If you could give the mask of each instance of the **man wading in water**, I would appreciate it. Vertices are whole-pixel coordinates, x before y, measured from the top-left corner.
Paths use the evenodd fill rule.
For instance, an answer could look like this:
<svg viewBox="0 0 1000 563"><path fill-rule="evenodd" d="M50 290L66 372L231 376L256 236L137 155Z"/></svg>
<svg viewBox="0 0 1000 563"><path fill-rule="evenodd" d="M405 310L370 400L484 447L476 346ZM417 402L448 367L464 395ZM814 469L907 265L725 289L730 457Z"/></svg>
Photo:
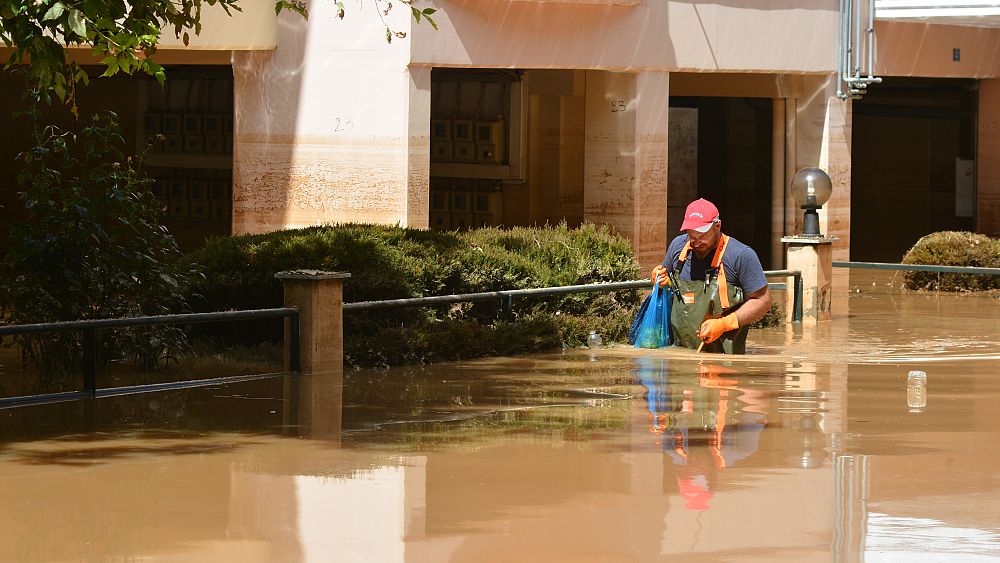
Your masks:
<svg viewBox="0 0 1000 563"><path fill-rule="evenodd" d="M671 240L662 264L652 270L652 281L663 286L672 285L675 297L670 314L670 331L676 345L718 353L743 354L750 324L764 316L770 309L772 300L759 258L750 247L722 233L719 212L715 205L703 198L688 204L680 230L687 232Z"/></svg>

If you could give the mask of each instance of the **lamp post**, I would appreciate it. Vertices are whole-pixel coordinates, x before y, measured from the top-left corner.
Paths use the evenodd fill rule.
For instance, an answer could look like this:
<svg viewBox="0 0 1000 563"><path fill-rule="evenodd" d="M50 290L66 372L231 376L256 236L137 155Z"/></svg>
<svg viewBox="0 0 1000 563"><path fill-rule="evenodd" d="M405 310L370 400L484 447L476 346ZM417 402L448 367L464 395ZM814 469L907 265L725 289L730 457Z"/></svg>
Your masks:
<svg viewBox="0 0 1000 563"><path fill-rule="evenodd" d="M795 201L804 211L802 234L782 237L781 241L788 245L786 252L786 268L800 272L803 285L802 302L803 321L808 325L830 318L832 293L832 244L837 238L821 235L818 211L830 199L833 189L831 180L827 173L816 167L807 167L798 170L791 180L791 190ZM791 299L788 306L792 306Z"/></svg>
<svg viewBox="0 0 1000 563"><path fill-rule="evenodd" d="M832 183L830 178L823 170L813 167L806 167L797 171L791 182L791 188L794 199L804 211L803 230L800 236L811 237L822 237L819 224L818 210L827 202L832 194Z"/></svg>

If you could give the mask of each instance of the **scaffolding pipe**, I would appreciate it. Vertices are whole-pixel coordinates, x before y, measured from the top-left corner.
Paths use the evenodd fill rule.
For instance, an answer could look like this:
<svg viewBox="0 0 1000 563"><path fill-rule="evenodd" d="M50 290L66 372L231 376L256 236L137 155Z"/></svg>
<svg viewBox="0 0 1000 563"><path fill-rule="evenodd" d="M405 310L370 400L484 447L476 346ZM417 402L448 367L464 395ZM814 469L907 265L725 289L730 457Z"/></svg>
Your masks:
<svg viewBox="0 0 1000 563"><path fill-rule="evenodd" d="M867 43L868 51L868 69L867 78L872 82L875 77L873 76L874 68L874 30L875 8L875 0L869 0L869 17L867 33L868 33Z"/></svg>
<svg viewBox="0 0 1000 563"><path fill-rule="evenodd" d="M858 4L855 6L854 1L851 1L854 20L854 32L852 36L853 56L852 77L859 77L861 70L861 54L860 50L861 40L861 9L860 2L863 0L857 0Z"/></svg>
<svg viewBox="0 0 1000 563"><path fill-rule="evenodd" d="M838 62L840 79L836 93L840 99L858 99L866 92L868 85L881 82L881 78L874 77L874 23L876 10L874 0L840 0L840 28ZM864 7L861 1L867 1L867 26L862 29L862 24ZM864 48L868 53L861 52ZM866 37L862 36L863 29Z"/></svg>
<svg viewBox="0 0 1000 563"><path fill-rule="evenodd" d="M843 84L845 84L844 75L845 40L844 27L844 20L843 16L845 9L847 0L840 0L839 10L840 18L839 22L840 28L838 37L839 41L838 50L838 67L837 71L839 76L837 90L837 95L839 99L844 97Z"/></svg>

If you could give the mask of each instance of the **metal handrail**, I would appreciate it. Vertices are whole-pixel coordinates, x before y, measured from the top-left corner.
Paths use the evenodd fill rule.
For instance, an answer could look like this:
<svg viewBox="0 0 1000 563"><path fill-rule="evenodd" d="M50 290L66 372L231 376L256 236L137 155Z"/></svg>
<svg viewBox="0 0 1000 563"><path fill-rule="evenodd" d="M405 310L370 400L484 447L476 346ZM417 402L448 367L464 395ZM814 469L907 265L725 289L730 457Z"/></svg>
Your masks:
<svg viewBox="0 0 1000 563"><path fill-rule="evenodd" d="M298 313L297 308L274 308L266 309L177 314L107 319L96 319L0 326L0 336L45 332L67 332L90 329L113 328L175 324L195 324L231 320L249 320L291 316Z"/></svg>
<svg viewBox="0 0 1000 563"><path fill-rule="evenodd" d="M300 368L300 346L299 309L294 307L281 308L179 314L108 319L99 319L0 326L0 336L49 332L62 332L83 331L84 381L84 390L5 398L0 399L0 408L33 404L60 402L89 397L109 396L129 393L217 384L216 383L256 378L266 376L235 376L231 378L213 378L138 386L106 388L100 391L96 386L97 363L97 331L101 329L178 324L197 324L222 321L290 318L289 343L289 370L296 374Z"/></svg>
<svg viewBox="0 0 1000 563"><path fill-rule="evenodd" d="M833 261L833 267L844 268L876 269L948 273L970 274L977 275L1000 275L1000 268L972 267L913 264L903 264L872 262Z"/></svg>
<svg viewBox="0 0 1000 563"><path fill-rule="evenodd" d="M511 315L514 298L535 297L587 292L644 289L653 285L650 279L628 281L509 290L398 299L344 303L343 308L344 312L390 308L443 305L456 303L499 300L504 314ZM764 272L765 276L774 277L794 277L794 298L793 315L795 321L802 321L802 287L801 272L796 270L773 270ZM769 284L770 287L785 289L786 284Z"/></svg>

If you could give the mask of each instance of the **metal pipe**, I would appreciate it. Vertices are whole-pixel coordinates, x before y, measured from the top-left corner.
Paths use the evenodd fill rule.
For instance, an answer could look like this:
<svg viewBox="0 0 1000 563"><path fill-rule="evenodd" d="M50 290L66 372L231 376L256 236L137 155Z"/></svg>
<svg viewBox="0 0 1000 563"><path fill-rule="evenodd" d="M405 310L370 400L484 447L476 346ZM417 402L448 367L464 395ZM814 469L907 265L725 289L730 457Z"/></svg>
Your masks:
<svg viewBox="0 0 1000 563"><path fill-rule="evenodd" d="M287 373L270 373L266 374L243 375L202 379L120 387L100 389L96 391L95 398L102 398L145 393L152 392L218 385L222 385L283 376Z"/></svg>
<svg viewBox="0 0 1000 563"><path fill-rule="evenodd" d="M0 399L0 409L5 409L26 406L52 404L92 398L103 398L144 393L171 390L236 383L278 377L287 373L270 373L267 374L243 375L162 383L99 389L93 392L85 391L62 392L4 398Z"/></svg>
<svg viewBox="0 0 1000 563"><path fill-rule="evenodd" d="M869 81L874 79L873 73L874 71L874 37L875 5L875 0L869 0L868 35L867 47L868 53L868 70L867 77Z"/></svg>
<svg viewBox="0 0 1000 563"><path fill-rule="evenodd" d="M242 320L276 318L288 316L297 309L293 308L276 308L252 310L198 313L107 319L87 320L0 326L0 336L15 334L27 334L43 332L62 332L104 328L117 328L139 326L148 326L170 324L193 324L231 320Z"/></svg>
<svg viewBox="0 0 1000 563"><path fill-rule="evenodd" d="M515 298L538 297L589 292L646 289L652 287L651 279L578 285L486 292L389 300L346 303L342 306L345 311L365 310L415 306L429 306L478 301L501 301L502 307L506 307L506 300ZM800 280L801 272L797 270L769 270L764 272L765 276L780 277L794 276Z"/></svg>
<svg viewBox="0 0 1000 563"><path fill-rule="evenodd" d="M852 0L852 8L855 21L855 29L852 38L852 43L854 46L854 65L852 68L852 77L857 79L860 75L861 65L861 54L860 50L861 36L861 11L860 0ZM856 9L854 2L858 2Z"/></svg>
<svg viewBox="0 0 1000 563"><path fill-rule="evenodd" d="M498 300L502 300L508 297L528 297L587 292L638 289L643 289L651 286L651 280L641 280L542 288L511 290L414 298L346 303L342 306L345 311L397 307L439 305L466 302Z"/></svg>
<svg viewBox="0 0 1000 563"><path fill-rule="evenodd" d="M851 81L850 71L853 48L853 44L851 36L851 22L853 18L853 0L845 0L845 10L844 17L842 22L845 45L845 60L842 69L843 80L849 85Z"/></svg>
<svg viewBox="0 0 1000 563"><path fill-rule="evenodd" d="M877 269L888 270L917 271L926 272L970 274L979 275L1000 275L1000 268L970 267L949 266L937 265L903 264L868 262L846 262L834 261L831 266L841 268Z"/></svg>
<svg viewBox="0 0 1000 563"><path fill-rule="evenodd" d="M72 391L70 392L63 392L24 396L0 398L0 409L5 409L18 407L74 401L91 398L95 395L88 391Z"/></svg>
<svg viewBox="0 0 1000 563"><path fill-rule="evenodd" d="M844 98L844 80L843 76L844 72L844 2L847 0L840 0L840 9L838 13L840 16L840 33L838 38L840 43L837 47L837 72L838 76L837 83L837 98Z"/></svg>

